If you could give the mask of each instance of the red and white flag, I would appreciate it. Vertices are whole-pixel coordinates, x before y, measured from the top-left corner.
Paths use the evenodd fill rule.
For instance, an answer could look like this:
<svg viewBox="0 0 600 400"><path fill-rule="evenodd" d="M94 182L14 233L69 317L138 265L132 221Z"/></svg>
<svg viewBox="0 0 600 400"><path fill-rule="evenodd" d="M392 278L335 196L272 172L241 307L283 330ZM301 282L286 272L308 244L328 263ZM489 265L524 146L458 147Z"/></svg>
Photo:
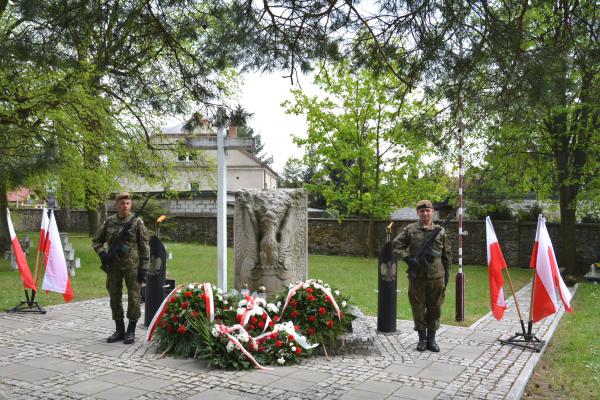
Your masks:
<svg viewBox="0 0 600 400"><path fill-rule="evenodd" d="M14 227L11 220L10 213L9 209L7 207L7 223L10 235L11 242L16 261L23 284L26 289L31 289L36 292L36 286L31 274L27 261L26 257L19 242L15 232Z"/></svg>
<svg viewBox="0 0 600 400"><path fill-rule="evenodd" d="M48 225L49 221L48 216L48 210L45 208L43 208L42 215L42 219L40 229L40 231L38 249L39 252L43 252L45 248L46 234L48 230Z"/></svg>
<svg viewBox="0 0 600 400"><path fill-rule="evenodd" d="M502 319L506 308L507 308L503 291L504 279L502 273L502 269L506 269L507 265L502 253L494 230L489 215L486 219L487 261L488 265L491 309L494 316L497 320Z"/></svg>
<svg viewBox="0 0 600 400"><path fill-rule="evenodd" d="M46 235L45 246L44 251L46 255L46 266L42 289L55 292L62 293L66 303L73 299L73 295L68 273L67 267L63 251L59 233L53 212L51 211L49 218L49 223Z"/></svg>
<svg viewBox="0 0 600 400"><path fill-rule="evenodd" d="M566 311L573 313L573 310L570 305L571 294L563 281L559 271L555 255L546 225L545 219L540 215L538 219L538 223L536 235L536 240L532 254L531 261L531 267L535 269L535 276L533 296L533 306L531 319L536 322L558 311L558 304L556 296L556 289L558 289L560 297Z"/></svg>

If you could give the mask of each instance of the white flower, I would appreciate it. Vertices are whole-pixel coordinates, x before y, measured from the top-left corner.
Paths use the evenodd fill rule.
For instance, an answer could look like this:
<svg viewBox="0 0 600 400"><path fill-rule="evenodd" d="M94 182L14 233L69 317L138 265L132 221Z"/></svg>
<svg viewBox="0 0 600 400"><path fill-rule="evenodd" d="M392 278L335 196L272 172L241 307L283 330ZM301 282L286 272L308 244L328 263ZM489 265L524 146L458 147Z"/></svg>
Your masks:
<svg viewBox="0 0 600 400"><path fill-rule="evenodd" d="M343 306L341 307L346 307L347 303L346 301L342 301L341 305Z"/></svg>
<svg viewBox="0 0 600 400"><path fill-rule="evenodd" d="M292 346L291 349L291 351L296 352L296 350L297 350L295 346Z"/></svg>
<svg viewBox="0 0 600 400"><path fill-rule="evenodd" d="M305 282L302 286L304 289L308 288L310 285L309 284Z"/></svg>
<svg viewBox="0 0 600 400"><path fill-rule="evenodd" d="M211 332L214 337L218 337L220 334L219 330L215 327L217 326L213 326L212 330L211 331Z"/></svg>
<svg viewBox="0 0 600 400"><path fill-rule="evenodd" d="M335 290L334 293L336 296L339 296L340 294L339 290Z"/></svg>
<svg viewBox="0 0 600 400"><path fill-rule="evenodd" d="M268 303L266 306L267 310L268 310L274 313L278 313L279 311L279 307L272 303ZM280 302L277 303L280 305Z"/></svg>
<svg viewBox="0 0 600 400"><path fill-rule="evenodd" d="M231 341L229 341L226 346L226 350L229 352L233 351L235 348L235 344Z"/></svg>
<svg viewBox="0 0 600 400"><path fill-rule="evenodd" d="M190 284L186 287L188 287L188 289L193 289L196 287L192 284Z"/></svg>
<svg viewBox="0 0 600 400"><path fill-rule="evenodd" d="M295 343L291 342L289 343L290 347L292 347L293 352L294 350L293 351L294 347L294 344Z"/></svg>
<svg viewBox="0 0 600 400"><path fill-rule="evenodd" d="M242 331L237 334L237 337L239 341L244 343L249 341L249 339L250 339L248 334L246 331Z"/></svg>
<svg viewBox="0 0 600 400"><path fill-rule="evenodd" d="M223 297L221 295L217 295L217 299L220 301L223 301Z"/></svg>
<svg viewBox="0 0 600 400"><path fill-rule="evenodd" d="M329 284L325 283L324 286L325 288L329 288Z"/></svg>
<svg viewBox="0 0 600 400"><path fill-rule="evenodd" d="M281 358L278 358L277 361L278 364L283 365L285 364L285 360L282 356Z"/></svg>
<svg viewBox="0 0 600 400"><path fill-rule="evenodd" d="M223 292L221 288L217 288L217 292L218 294L222 294Z"/></svg>
<svg viewBox="0 0 600 400"><path fill-rule="evenodd" d="M279 300L276 305L278 309L279 308L280 308L282 304L281 300L280 302Z"/></svg>
<svg viewBox="0 0 600 400"><path fill-rule="evenodd" d="M223 304L227 305L228 303L228 301L227 300L223 300Z"/></svg>
<svg viewBox="0 0 600 400"><path fill-rule="evenodd" d="M318 278L317 283L322 284L323 282L323 281L319 279Z"/></svg>

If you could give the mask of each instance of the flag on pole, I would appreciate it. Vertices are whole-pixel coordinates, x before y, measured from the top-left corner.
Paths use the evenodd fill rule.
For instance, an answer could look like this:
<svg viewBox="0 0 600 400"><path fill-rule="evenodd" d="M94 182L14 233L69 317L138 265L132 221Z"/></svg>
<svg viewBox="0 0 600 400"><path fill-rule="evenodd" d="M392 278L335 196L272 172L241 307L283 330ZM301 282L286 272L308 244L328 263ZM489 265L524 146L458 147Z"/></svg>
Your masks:
<svg viewBox="0 0 600 400"><path fill-rule="evenodd" d="M40 233L38 246L38 250L39 252L43 252L44 251L46 238L46 234L48 230L48 210L45 208L43 208L42 215L42 219L40 229Z"/></svg>
<svg viewBox="0 0 600 400"><path fill-rule="evenodd" d="M26 289L31 289L36 292L36 286L31 274L27 261L26 257L23 251L20 243L14 229L10 215L9 209L7 207L7 223L9 231L13 251L15 255L16 261L23 284Z"/></svg>
<svg viewBox="0 0 600 400"><path fill-rule="evenodd" d="M487 261L488 265L491 307L492 312L495 318L498 320L502 319L506 308L507 308L503 291L504 279L502 273L502 269L506 269L507 265L503 255L489 216L486 219Z"/></svg>
<svg viewBox="0 0 600 400"><path fill-rule="evenodd" d="M55 292L62 293L66 303L73 299L73 295L61 242L59 233L53 212L51 210L49 218L48 231L47 229L44 251L46 255L46 266L42 289Z"/></svg>
<svg viewBox="0 0 600 400"><path fill-rule="evenodd" d="M571 294L561 277L553 248L546 225L546 220L540 215L538 219L538 225L536 235L536 240L533 251L531 260L531 264L535 269L535 279L533 297L532 320L536 322L558 311L558 305L556 295L556 289L558 289L560 297L566 311L573 313L573 310L570 305Z"/></svg>

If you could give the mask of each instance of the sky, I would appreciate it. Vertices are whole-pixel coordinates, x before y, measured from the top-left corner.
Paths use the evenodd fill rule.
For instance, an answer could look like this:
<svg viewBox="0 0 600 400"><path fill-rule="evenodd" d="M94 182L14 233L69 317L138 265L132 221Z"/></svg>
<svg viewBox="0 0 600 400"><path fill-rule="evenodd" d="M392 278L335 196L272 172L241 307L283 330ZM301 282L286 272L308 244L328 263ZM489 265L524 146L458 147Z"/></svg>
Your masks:
<svg viewBox="0 0 600 400"><path fill-rule="evenodd" d="M274 161L272 167L277 173L281 173L289 157L301 157L304 153L292 142L292 135L304 136L306 129L306 121L304 116L287 115L280 105L284 100L293 99L290 90L301 87L307 94L312 95L317 94L317 89L312 83L313 77L308 75L299 77L299 85L295 81L293 86L288 78L283 78L284 72L276 72L272 73L252 73L246 74L242 77L243 83L238 101L247 111L254 114L249 120L248 125L254 129L255 133L260 134L265 151L268 155L272 155Z"/></svg>

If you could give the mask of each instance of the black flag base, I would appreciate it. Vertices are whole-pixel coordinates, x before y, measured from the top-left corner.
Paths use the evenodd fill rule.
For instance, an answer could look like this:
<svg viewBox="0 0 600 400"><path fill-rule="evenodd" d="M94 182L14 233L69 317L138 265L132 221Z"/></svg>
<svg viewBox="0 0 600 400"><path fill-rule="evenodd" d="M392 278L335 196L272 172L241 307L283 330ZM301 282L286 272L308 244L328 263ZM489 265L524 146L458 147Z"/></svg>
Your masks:
<svg viewBox="0 0 600 400"><path fill-rule="evenodd" d="M514 335L507 339L499 339L499 341L502 345L507 344L526 349L532 350L538 353L541 352L542 348L544 347L545 341L541 340L531 333L532 329L532 321L529 320L527 334L525 331L524 325L521 319L521 324L523 332L522 333L516 332Z"/></svg>
<svg viewBox="0 0 600 400"><path fill-rule="evenodd" d="M25 296L26 300L21 302L17 305L11 309L6 310L7 313L13 312L20 313L34 313L45 314L46 312L38 303L35 299L35 291L33 291L30 299L29 294L25 289Z"/></svg>

